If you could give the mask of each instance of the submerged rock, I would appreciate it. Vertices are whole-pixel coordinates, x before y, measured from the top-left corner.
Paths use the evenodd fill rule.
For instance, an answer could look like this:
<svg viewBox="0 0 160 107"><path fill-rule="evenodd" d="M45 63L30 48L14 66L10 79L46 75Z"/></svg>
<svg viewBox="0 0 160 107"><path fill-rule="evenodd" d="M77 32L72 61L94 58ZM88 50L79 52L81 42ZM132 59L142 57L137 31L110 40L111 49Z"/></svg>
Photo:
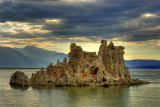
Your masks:
<svg viewBox="0 0 160 107"><path fill-rule="evenodd" d="M19 71L15 72L11 77L10 84L23 86L28 85L45 85L66 86L101 86L122 85L133 85L149 83L149 82L144 81L137 79L131 79L128 67L125 66L125 62L123 57L125 48L122 46L114 46L113 42L110 42L108 46L106 40L102 40L101 43L99 50L98 55L94 52L88 52L84 51L81 47L76 45L75 43L71 43L70 47L70 51L68 55L69 59L68 63L66 58L64 58L63 62L57 61L57 64L53 66L52 62L46 69L42 68L37 73L33 73L31 79L30 79L23 73Z"/></svg>

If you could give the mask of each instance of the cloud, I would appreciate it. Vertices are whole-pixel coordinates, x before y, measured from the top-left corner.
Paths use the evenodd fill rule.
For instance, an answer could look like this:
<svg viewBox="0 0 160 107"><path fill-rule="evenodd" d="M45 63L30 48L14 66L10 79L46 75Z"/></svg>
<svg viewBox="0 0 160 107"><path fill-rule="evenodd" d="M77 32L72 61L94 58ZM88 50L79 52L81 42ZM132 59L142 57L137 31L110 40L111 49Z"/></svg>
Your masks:
<svg viewBox="0 0 160 107"><path fill-rule="evenodd" d="M160 34L159 30L160 22L160 1L153 2L149 0L144 1L130 0L78 0L78 2L74 0L39 0L37 3L37 0L13 0L3 1L1 0L0 5L0 27L1 29L0 34L1 38L17 39L44 38L40 41L53 41L57 43L66 42L92 42L96 42L102 39L110 39L117 38L116 40L128 42L133 42L160 39Z"/></svg>
<svg viewBox="0 0 160 107"><path fill-rule="evenodd" d="M141 17L145 18L156 17L157 17L157 15L149 13L146 13L141 16Z"/></svg>

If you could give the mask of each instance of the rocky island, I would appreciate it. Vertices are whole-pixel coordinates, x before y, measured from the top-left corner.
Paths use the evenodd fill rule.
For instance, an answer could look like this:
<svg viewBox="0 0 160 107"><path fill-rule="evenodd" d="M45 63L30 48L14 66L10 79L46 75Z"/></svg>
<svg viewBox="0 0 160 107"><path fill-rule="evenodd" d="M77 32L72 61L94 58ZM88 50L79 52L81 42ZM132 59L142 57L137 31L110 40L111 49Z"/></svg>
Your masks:
<svg viewBox="0 0 160 107"><path fill-rule="evenodd" d="M131 79L128 67L125 66L125 62L123 57L125 48L122 46L114 46L113 42L111 41L107 46L107 41L105 40L101 40L101 44L99 50L98 55L94 52L88 52L84 51L81 47L76 45L75 43L71 43L70 47L70 51L68 55L69 59L68 63L67 61L67 57L66 59L65 56L63 62L57 61L57 64L53 66L52 63L45 69L42 67L39 72L38 70L36 73L33 73L31 78L30 78L22 72L21 71L17 71L11 76L10 83L11 85L26 86L34 86L32 85L45 86L51 85L58 86L110 86L131 85L144 84L149 83L149 82L137 79Z"/></svg>

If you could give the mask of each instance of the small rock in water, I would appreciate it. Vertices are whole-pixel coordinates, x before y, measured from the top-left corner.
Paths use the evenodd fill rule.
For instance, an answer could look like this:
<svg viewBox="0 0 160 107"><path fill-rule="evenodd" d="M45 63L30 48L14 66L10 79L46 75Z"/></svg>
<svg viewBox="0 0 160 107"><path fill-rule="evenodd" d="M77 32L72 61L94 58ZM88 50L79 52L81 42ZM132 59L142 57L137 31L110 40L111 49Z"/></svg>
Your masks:
<svg viewBox="0 0 160 107"><path fill-rule="evenodd" d="M17 71L16 72L12 74L10 81L10 84L13 85L26 86L31 85L30 78L29 80L28 76L27 76L23 73L25 72Z"/></svg>

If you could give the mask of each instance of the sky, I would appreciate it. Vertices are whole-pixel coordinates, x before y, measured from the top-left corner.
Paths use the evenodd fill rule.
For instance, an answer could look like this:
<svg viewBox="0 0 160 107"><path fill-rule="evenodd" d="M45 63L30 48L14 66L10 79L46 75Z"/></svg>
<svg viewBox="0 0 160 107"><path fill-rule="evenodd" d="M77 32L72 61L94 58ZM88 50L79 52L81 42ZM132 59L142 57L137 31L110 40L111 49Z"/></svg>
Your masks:
<svg viewBox="0 0 160 107"><path fill-rule="evenodd" d="M70 43L74 42L78 45L82 46L85 51L93 51L97 52L99 49L100 41L105 38L108 42L113 41L115 45L125 46L125 60L142 59L151 59L160 60L160 0L0 0L0 47L22 48L28 45L33 45L43 49L66 53L70 51L69 47Z"/></svg>

